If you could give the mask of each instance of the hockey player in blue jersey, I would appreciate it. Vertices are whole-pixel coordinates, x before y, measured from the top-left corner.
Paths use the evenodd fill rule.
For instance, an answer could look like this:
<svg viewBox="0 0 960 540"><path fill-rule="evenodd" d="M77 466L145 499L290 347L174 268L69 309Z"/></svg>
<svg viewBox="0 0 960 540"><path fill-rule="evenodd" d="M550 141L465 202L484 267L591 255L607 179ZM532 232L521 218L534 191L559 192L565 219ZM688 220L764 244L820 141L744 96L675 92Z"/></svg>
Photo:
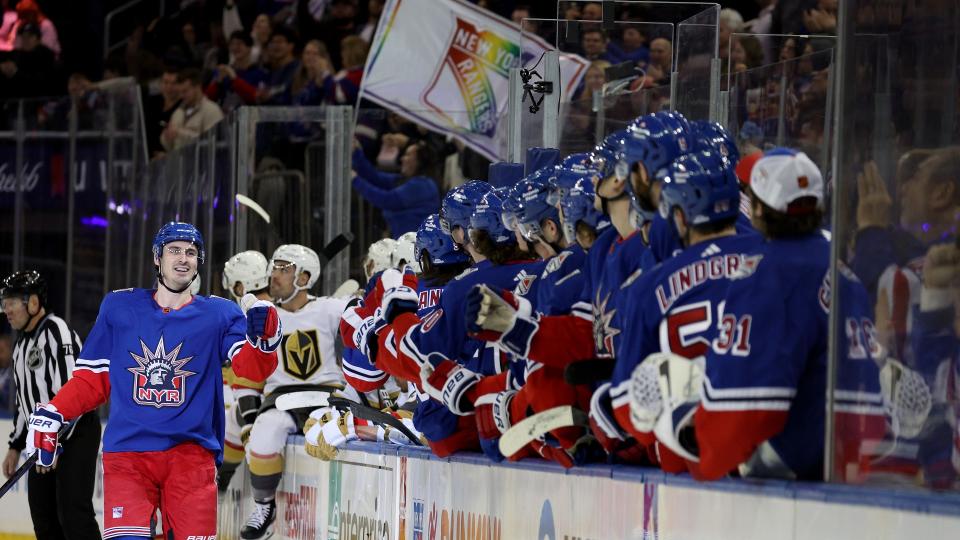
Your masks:
<svg viewBox="0 0 960 540"><path fill-rule="evenodd" d="M504 388L507 384L507 372L503 369L505 359L498 350L468 337L462 308L465 297L475 283L489 283L499 287L514 287L517 273L532 266L519 249L513 235L502 223L500 193L490 190L478 201L471 200L471 193L460 192L446 198L442 210L442 218L456 240L464 240L464 229L469 235L468 249L476 264L446 285L438 307L423 321L411 310L402 308L404 301L415 306L416 293L398 288L385 291L382 307L387 326L378 332L378 363L383 355L394 355L399 363L420 366L420 387L434 400L458 417L455 424L445 414L438 414L439 420L425 414L415 421L435 452L442 456L461 450L478 448L477 428L473 416L475 401L478 396ZM464 207L473 208L468 222L463 221Z"/></svg>
<svg viewBox="0 0 960 540"><path fill-rule="evenodd" d="M517 356L562 369L575 362L596 359L611 361L615 356L621 330L614 319L623 302L620 290L624 283L635 280L642 273L642 259L647 248L640 230L647 214L636 194L650 187L649 179L690 148L686 121L674 112L643 116L627 130L612 136L594 152L593 161L604 173L595 177L597 201L610 217L613 226L594 243L589 252L584 287L579 299L568 315L537 317L501 291L477 289L476 294L483 296L468 302L469 317L478 335L484 339L496 341L504 348ZM619 455L622 439L604 440L600 441L609 452ZM619 457L633 461L640 457L629 453ZM561 445L568 450L575 441L561 441Z"/></svg>
<svg viewBox="0 0 960 540"><path fill-rule="evenodd" d="M774 149L759 160L752 171L750 189L753 223L766 240L746 253L726 292L723 311L716 314L716 336L705 344L706 356L704 366L674 356L646 358L633 372L629 392L632 424L653 427L658 443L686 459L688 469L698 479L716 479L738 469L741 475L810 480L823 478L824 432L828 335L827 319L833 294L841 294L846 339L840 341L835 398L835 423L853 429L838 431L836 464L840 477L857 456L844 453L882 432L885 421L882 411L876 355L880 350L872 346L870 310L865 290L848 269L840 267L841 282L834 287L830 282L830 243L821 229L823 181L818 169L804 154L785 149Z"/></svg>
<svg viewBox="0 0 960 540"><path fill-rule="evenodd" d="M693 361L705 356L716 323L722 313L722 304L730 278L739 270L745 253L762 241L757 234L736 235L735 224L739 210L739 187L733 171L716 151L702 151L677 158L661 181L660 210L685 248L679 253L651 269L621 291L625 298L621 314L621 345L616 355L616 364L611 382L598 388L593 399L591 414L602 428L623 437L628 432L641 444L651 446L656 442L652 431L642 429L631 422L628 390L634 368L653 352L670 352ZM686 469L684 461L662 450L656 454L664 470L679 472ZM611 420L611 410L616 421Z"/></svg>
<svg viewBox="0 0 960 540"><path fill-rule="evenodd" d="M110 413L103 438L104 537L118 539L151 538L150 522L159 506L164 516L165 538L216 537L217 494L214 473L223 456L224 410L221 364L230 358L236 377L264 381L277 365L276 352L282 334L276 310L269 302L256 301L247 309L246 318L235 302L215 297L192 296L189 290L204 259L204 242L198 230L190 224L171 222L160 228L153 242L153 258L159 284L157 290L131 289L109 293L102 302L98 318L79 355L73 377L49 404L40 406L29 421L42 466L52 466L58 449L57 435L61 425L110 400Z"/></svg>

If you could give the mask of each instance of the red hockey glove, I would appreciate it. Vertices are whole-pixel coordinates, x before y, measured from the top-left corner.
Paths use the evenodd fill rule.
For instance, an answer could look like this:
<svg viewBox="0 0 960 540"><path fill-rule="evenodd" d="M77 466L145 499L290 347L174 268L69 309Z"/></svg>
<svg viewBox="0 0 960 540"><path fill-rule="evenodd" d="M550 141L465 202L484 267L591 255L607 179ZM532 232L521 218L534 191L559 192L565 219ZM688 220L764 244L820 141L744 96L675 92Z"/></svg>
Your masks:
<svg viewBox="0 0 960 540"><path fill-rule="evenodd" d="M480 437L486 439L497 439L512 426L510 415L510 404L517 393L514 389L506 391L482 395L475 401L477 426Z"/></svg>
<svg viewBox="0 0 960 540"><path fill-rule="evenodd" d="M276 308L269 302L262 300L257 300L255 296L248 293L241 299L241 305L245 307L247 322L247 329L246 336L251 345L266 353L274 352L280 345L282 334L282 329Z"/></svg>

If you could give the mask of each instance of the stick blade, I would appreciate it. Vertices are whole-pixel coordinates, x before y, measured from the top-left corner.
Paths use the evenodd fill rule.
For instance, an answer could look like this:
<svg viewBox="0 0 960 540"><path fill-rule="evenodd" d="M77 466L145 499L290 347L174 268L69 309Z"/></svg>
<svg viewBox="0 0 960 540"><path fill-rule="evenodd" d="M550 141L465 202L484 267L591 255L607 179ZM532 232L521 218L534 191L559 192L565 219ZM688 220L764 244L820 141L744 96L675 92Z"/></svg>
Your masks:
<svg viewBox="0 0 960 540"><path fill-rule="evenodd" d="M583 425L587 424L587 417L583 412L571 406L562 406L552 408L524 419L511 427L500 437L499 444L500 453L508 457L517 453L531 442L556 429L572 426Z"/></svg>

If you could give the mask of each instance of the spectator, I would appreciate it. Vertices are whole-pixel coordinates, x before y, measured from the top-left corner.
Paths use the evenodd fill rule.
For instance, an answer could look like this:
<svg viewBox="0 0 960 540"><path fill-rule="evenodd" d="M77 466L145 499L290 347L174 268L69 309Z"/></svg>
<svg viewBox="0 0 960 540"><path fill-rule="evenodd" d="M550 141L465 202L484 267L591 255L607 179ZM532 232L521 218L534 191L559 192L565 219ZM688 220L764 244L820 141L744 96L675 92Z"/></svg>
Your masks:
<svg viewBox="0 0 960 540"><path fill-rule="evenodd" d="M181 104L174 112L169 123L161 135L161 142L164 148L169 151L185 146L223 119L223 114L220 108L203 94L200 71L194 68L187 68L177 75L177 83L180 88Z"/></svg>
<svg viewBox="0 0 960 540"><path fill-rule="evenodd" d="M222 32L226 35L231 35L235 32L244 30L244 26L239 8L234 0L225 0L221 16L221 22Z"/></svg>
<svg viewBox="0 0 960 540"><path fill-rule="evenodd" d="M8 97L30 97L51 96L59 94L63 91L62 84L56 77L56 61L53 52L41 43L41 31L37 25L31 23L18 26L18 46L9 59L0 63L0 81L5 89L1 91Z"/></svg>
<svg viewBox="0 0 960 540"><path fill-rule="evenodd" d="M151 159L161 156L164 149L161 143L161 134L169 124L173 114L180 104L180 91L177 81L177 70L168 66L164 70L160 78L160 94L151 95L147 97L144 103L144 115L145 127L148 149Z"/></svg>
<svg viewBox="0 0 960 540"><path fill-rule="evenodd" d="M16 6L17 19L6 34L0 33L0 50L8 51L20 48L19 39L19 31L23 25L32 24L38 26L41 36L42 44L51 50L54 54L55 58L59 56L60 50L60 44L55 26L41 11L35 0L21 0ZM8 15L4 13L4 27L6 27Z"/></svg>
<svg viewBox="0 0 960 540"><path fill-rule="evenodd" d="M607 46L612 55L616 56L621 61L630 61L644 66L649 62L650 52L645 45L645 37L638 26L627 25L623 28L621 38L621 45L610 41Z"/></svg>
<svg viewBox="0 0 960 540"><path fill-rule="evenodd" d="M615 63L619 60L607 50L609 40L605 32L599 28L591 28L583 31L582 36L582 46L583 56L590 61L599 60L605 60L611 63Z"/></svg>
<svg viewBox="0 0 960 540"><path fill-rule="evenodd" d="M252 54L253 39L244 31L238 30L231 35L228 45L232 61L230 65L219 65L214 72L214 77L205 90L205 95L210 99L218 103L225 115L242 105L252 105L256 103L258 90L266 84L268 75L266 71L253 61Z"/></svg>
<svg viewBox="0 0 960 540"><path fill-rule="evenodd" d="M331 57L334 61L336 69L342 69L343 65L338 65L341 59L341 53L340 49L343 39L351 35L355 35L358 31L356 23L356 6L353 0L331 0L326 18L319 24L301 28L305 35L314 35L323 36L323 40L326 44Z"/></svg>
<svg viewBox="0 0 960 540"><path fill-rule="evenodd" d="M385 4L385 0L368 0L368 20L363 26L358 33L359 37L369 44L374 36Z"/></svg>
<svg viewBox="0 0 960 540"><path fill-rule="evenodd" d="M60 130L68 129L69 123L69 115L74 101L77 106L78 130L93 129L104 125L106 120L103 116L105 109L101 107L101 94L96 85L83 72L74 72L67 79L67 96L56 101L50 102L40 110L41 125Z"/></svg>
<svg viewBox="0 0 960 540"><path fill-rule="evenodd" d="M11 7L12 0L0 0L0 51L8 51L12 50L15 42L16 32L16 27L18 20L18 16L16 10Z"/></svg>
<svg viewBox="0 0 960 540"><path fill-rule="evenodd" d="M357 36L348 36L341 42L341 63L343 67L335 76L328 76L324 82L324 94L326 103L340 105L355 105L358 96L365 63L368 52L368 44Z"/></svg>
<svg viewBox="0 0 960 540"><path fill-rule="evenodd" d="M603 60L596 60L591 62L584 76L583 91L579 100L592 105L593 94L600 91L606 82L605 70L611 66L610 62Z"/></svg>
<svg viewBox="0 0 960 540"><path fill-rule="evenodd" d="M429 145L421 141L407 146L402 156L400 173L383 173L375 169L363 154L358 144L355 145L352 161L353 168L356 173L352 183L354 189L374 206L381 210L392 237L396 238L407 232L416 231L423 219L435 211L441 204L436 180L427 174L433 174L437 164L435 156Z"/></svg>
<svg viewBox="0 0 960 540"><path fill-rule="evenodd" d="M661 70L665 76L669 76L672 71L673 55L671 42L664 38L655 38L650 42L649 61L649 66L655 66Z"/></svg>
<svg viewBox="0 0 960 540"><path fill-rule="evenodd" d="M297 105L319 105L323 102L325 81L332 78L333 63L330 58L325 45L318 40L311 40L304 47L301 56L300 67L294 75L292 86L293 103Z"/></svg>
<svg viewBox="0 0 960 540"><path fill-rule="evenodd" d="M600 3L596 2L591 2L583 5L580 19L586 21L602 21L602 7Z"/></svg>
<svg viewBox="0 0 960 540"><path fill-rule="evenodd" d="M268 82L266 87L258 91L258 102L273 105L288 105L292 103L292 96L291 89L294 76L301 65L295 55L297 40L296 34L289 27L277 27L270 38L267 53Z"/></svg>
<svg viewBox="0 0 960 540"><path fill-rule="evenodd" d="M728 56L731 46L731 34L736 33L740 33L743 31L744 23L743 19L739 12L730 8L725 8L720 11L719 20L719 57L722 61L721 73L726 73L729 68L730 64Z"/></svg>
<svg viewBox="0 0 960 540"><path fill-rule="evenodd" d="M254 62L261 63L266 63L266 52L273 30L272 22L269 16L265 14L260 14L255 18L251 34L253 40L253 44L251 52L251 57Z"/></svg>
<svg viewBox="0 0 960 540"><path fill-rule="evenodd" d="M522 26L523 24L523 19L527 18L527 19L531 18L530 7L525 4L520 4L515 6L511 13L511 20L516 24Z"/></svg>
<svg viewBox="0 0 960 540"><path fill-rule="evenodd" d="M762 61L763 64L770 64L774 62L775 54L773 44L770 36L760 35L771 33L772 19L773 14L776 4L776 0L757 0L757 5L761 8L755 19L745 22L744 29L748 33L759 34L755 36L759 43L763 54Z"/></svg>
<svg viewBox="0 0 960 540"><path fill-rule="evenodd" d="M833 34L836 32L837 20L837 12L838 0L818 0L816 7L804 12L803 17L804 26L807 32L815 34Z"/></svg>

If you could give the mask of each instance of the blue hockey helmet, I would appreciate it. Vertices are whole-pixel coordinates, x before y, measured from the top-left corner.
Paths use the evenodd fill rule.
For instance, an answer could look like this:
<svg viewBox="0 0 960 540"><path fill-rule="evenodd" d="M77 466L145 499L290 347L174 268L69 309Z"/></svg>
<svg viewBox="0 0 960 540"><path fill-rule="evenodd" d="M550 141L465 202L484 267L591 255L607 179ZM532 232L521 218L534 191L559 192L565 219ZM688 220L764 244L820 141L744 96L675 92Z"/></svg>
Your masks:
<svg viewBox="0 0 960 540"><path fill-rule="evenodd" d="M509 196L509 188L499 188L489 191L483 195L470 218L470 230L485 230L496 245L507 245L517 243L512 230L506 227L501 216L503 200Z"/></svg>
<svg viewBox="0 0 960 540"><path fill-rule="evenodd" d="M157 232L153 241L152 249L154 256L158 259L160 258L163 248L168 243L176 241L183 241L193 243L196 247L198 251L198 263L203 264L205 255L204 242L201 234L197 228L191 224L171 221L163 225Z"/></svg>
<svg viewBox="0 0 960 540"><path fill-rule="evenodd" d="M565 193L571 188L581 179L590 177L598 172L592 168L592 164L589 153L577 153L569 156L553 169L547 180L550 188L548 195L547 202L552 205L557 206Z"/></svg>
<svg viewBox="0 0 960 540"><path fill-rule="evenodd" d="M468 262L471 258L453 242L451 237L440 229L439 214L431 214L424 219L417 231L415 245L416 256L420 258L425 251L431 264L438 265L458 264Z"/></svg>
<svg viewBox="0 0 960 540"><path fill-rule="evenodd" d="M700 120L691 123L696 150L711 150L715 151L723 158L729 162L729 168L735 168L740 158L739 151L733 139L725 128L719 123L710 121Z"/></svg>
<svg viewBox="0 0 960 540"><path fill-rule="evenodd" d="M579 222L583 222L596 230L602 229L604 225L609 224L609 218L594 207L594 191L593 186L589 178L583 178L574 184L564 195L559 204L562 215L562 227L565 239L571 244L576 241L576 227Z"/></svg>
<svg viewBox="0 0 960 540"><path fill-rule="evenodd" d="M442 231L447 234L451 234L454 228L459 226L465 231L469 228L471 215L483 196L493 188L489 183L479 180L471 180L450 190L445 196L442 202L439 223Z"/></svg>
<svg viewBox="0 0 960 540"><path fill-rule="evenodd" d="M560 222L558 209L554 204L550 204L548 200L550 189L548 182L552 171L551 167L538 170L522 180L515 186L514 191L520 202L520 210L517 214L517 218L519 231L524 238L529 241L543 240L541 225L542 221L546 219L552 220L559 226Z"/></svg>
<svg viewBox="0 0 960 540"><path fill-rule="evenodd" d="M502 192L504 195L501 205L501 219L504 226L511 231L518 229L518 216L521 211L521 202L515 186L509 188L505 188Z"/></svg>
<svg viewBox="0 0 960 540"><path fill-rule="evenodd" d="M662 180L660 208L660 215L672 224L671 213L673 208L678 207L682 210L688 224L694 226L737 217L739 211L740 195L738 181L732 169L727 166L726 160L715 151L701 151L680 157L671 165L667 174Z"/></svg>
<svg viewBox="0 0 960 540"><path fill-rule="evenodd" d="M642 116L632 123L621 140L621 146L617 158L617 175L629 173L630 168L636 163L641 163L652 180L658 179L658 173L662 172L677 158L694 150L689 125L684 116L674 112L661 112Z"/></svg>

